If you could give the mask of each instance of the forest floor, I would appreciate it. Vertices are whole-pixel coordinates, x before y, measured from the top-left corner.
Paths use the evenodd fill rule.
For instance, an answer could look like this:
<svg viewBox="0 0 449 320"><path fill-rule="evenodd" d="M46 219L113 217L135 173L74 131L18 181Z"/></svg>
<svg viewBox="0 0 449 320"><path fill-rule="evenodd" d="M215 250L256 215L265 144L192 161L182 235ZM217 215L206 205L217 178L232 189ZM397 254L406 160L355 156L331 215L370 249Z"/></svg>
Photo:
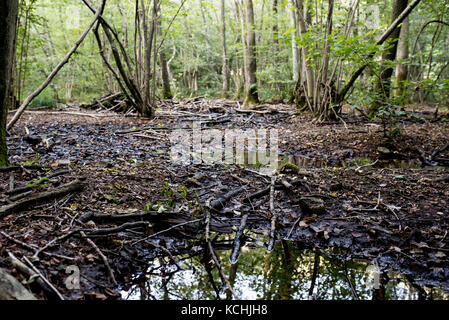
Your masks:
<svg viewBox="0 0 449 320"><path fill-rule="evenodd" d="M148 260L164 255L171 264L181 268L178 258L181 254L204 255L215 261L207 241L210 236L214 250L232 250L237 258L241 246L250 241L247 230L264 231L267 247L275 239L292 240L298 247L323 249L332 247L341 249L351 256L378 262L381 267L392 268L411 277L422 286L438 285L449 292L449 171L449 117L435 121L432 108L413 116L412 110L395 125L402 130L392 138L385 138L382 125L346 110L338 123L313 123L309 115L299 114L289 105L264 105L255 112L240 112L236 102L189 99L178 104L165 102L151 120L98 111L73 109L33 111L26 113L12 130L8 139L11 167L0 171L0 265L20 279L27 278L17 265L12 264L8 253L21 260L25 255L61 294L70 299L95 299L120 298L120 291L130 287L138 274L148 268ZM270 190L271 180L254 166L194 163L185 166L171 162L169 134L175 129L191 130L192 121L200 120L205 129L258 128L279 129L279 162L284 164L275 175L275 191ZM78 179L82 189L47 197L44 201L23 201L31 197L56 190ZM66 287L67 267L75 264L80 269L81 287L77 291ZM41 298L54 298L54 289L31 282L28 287ZM221 235L231 235L231 241L222 241ZM7 208L21 201L20 207Z"/></svg>

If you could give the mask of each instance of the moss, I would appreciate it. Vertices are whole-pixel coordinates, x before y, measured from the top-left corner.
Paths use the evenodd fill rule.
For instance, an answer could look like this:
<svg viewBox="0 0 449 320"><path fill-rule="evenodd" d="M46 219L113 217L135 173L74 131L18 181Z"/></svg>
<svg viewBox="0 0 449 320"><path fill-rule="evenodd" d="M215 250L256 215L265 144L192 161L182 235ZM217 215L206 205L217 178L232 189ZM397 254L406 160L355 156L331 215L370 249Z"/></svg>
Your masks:
<svg viewBox="0 0 449 320"><path fill-rule="evenodd" d="M244 105L249 106L253 105L258 104L260 103L258 95L257 87L254 85L250 87L246 95L245 102L244 100Z"/></svg>

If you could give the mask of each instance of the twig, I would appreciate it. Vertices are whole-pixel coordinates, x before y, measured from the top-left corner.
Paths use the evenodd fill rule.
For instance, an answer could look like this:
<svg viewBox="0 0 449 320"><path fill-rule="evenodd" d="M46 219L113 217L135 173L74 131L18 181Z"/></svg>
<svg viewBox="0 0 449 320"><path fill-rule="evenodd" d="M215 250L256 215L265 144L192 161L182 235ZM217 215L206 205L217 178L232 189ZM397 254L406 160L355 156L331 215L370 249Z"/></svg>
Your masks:
<svg viewBox="0 0 449 320"><path fill-rule="evenodd" d="M350 278L349 277L348 271L347 268L347 264L345 260L345 276L347 280L351 290L353 296L355 300L359 300L359 297L356 291Z"/></svg>
<svg viewBox="0 0 449 320"><path fill-rule="evenodd" d="M42 289L42 290L48 294L54 294L54 291L42 280L38 274L26 265L16 257L13 253L8 251L9 260L16 270L17 270L27 276L31 279L36 277L36 281Z"/></svg>
<svg viewBox="0 0 449 320"><path fill-rule="evenodd" d="M31 251L34 251L39 248L35 245L30 245L14 238L4 232L0 232L2 235L11 241L22 246L27 249ZM54 257L71 261L73 261L76 259L74 258L73 258L57 254L42 252L47 256Z"/></svg>
<svg viewBox="0 0 449 320"><path fill-rule="evenodd" d="M101 258L103 261L105 265L108 270L111 281L117 286L118 284L116 280L112 269L109 264L107 257L103 254L96 244L90 239L89 239L83 231L81 231L80 234L82 237L86 239L86 240L94 249Z"/></svg>
<svg viewBox="0 0 449 320"><path fill-rule="evenodd" d="M139 227L152 225L148 222L144 221L140 221L138 222L128 222L116 227L110 228L105 228L88 231L87 236L88 237L95 235L107 235L116 233L124 230Z"/></svg>
<svg viewBox="0 0 449 320"><path fill-rule="evenodd" d="M37 193L13 203L6 205L0 207L0 217L22 209L34 203L48 200L56 198L67 194L72 192L79 191L84 188L84 183L80 180L76 180L72 182L67 184L66 184L51 191L48 191Z"/></svg>
<svg viewBox="0 0 449 320"><path fill-rule="evenodd" d="M78 232L80 231L78 230L73 230L68 233L64 235L54 239L49 242L43 247L35 252L33 256L32 257L33 260L37 260L40 253L41 253L48 248L56 244L57 241L60 241L65 239L69 237Z"/></svg>
<svg viewBox="0 0 449 320"><path fill-rule="evenodd" d="M313 296L313 293L315 285L319 267L320 261L320 254L317 252L315 252L313 270L312 277L310 286L308 294L309 294L309 298L310 300Z"/></svg>
<svg viewBox="0 0 449 320"><path fill-rule="evenodd" d="M246 225L248 217L248 214L246 214L242 217L241 222L238 231L237 231L235 236L233 245L233 249L231 253L230 260L231 264L233 264L237 263L240 251L241 245L241 241Z"/></svg>
<svg viewBox="0 0 449 320"><path fill-rule="evenodd" d="M301 214L293 224L287 236L287 240L288 239L296 226L301 220L302 219L302 215Z"/></svg>
<svg viewBox="0 0 449 320"><path fill-rule="evenodd" d="M358 171L363 168L373 166L380 160L378 159L372 163L359 166L354 170L357 171Z"/></svg>
<svg viewBox="0 0 449 320"><path fill-rule="evenodd" d="M23 258L29 265L37 275L39 275L44 282L53 290L60 299L61 300L65 300L64 296L53 286L49 280L42 275L42 274L32 263L25 255Z"/></svg>
<svg viewBox="0 0 449 320"><path fill-rule="evenodd" d="M51 179L70 172L69 170L58 170L45 177L40 179L36 182L33 182L33 185L37 185L38 186ZM33 189L33 186L28 185L23 187L11 188L4 194L8 195L14 195L20 193L26 192Z"/></svg>
<svg viewBox="0 0 449 320"><path fill-rule="evenodd" d="M210 225L211 215L210 210L207 210L205 220L206 225L205 228L205 240L208 246L212 259L214 262L219 272L221 280L222 280L223 284L225 284L236 300L239 300L239 298L232 288L232 287L229 281L224 274L222 270L221 265L216 255L211 242L210 239Z"/></svg>
<svg viewBox="0 0 449 320"><path fill-rule="evenodd" d="M165 252L175 264L178 268L178 270L183 270L183 269L179 263L178 261L167 248L161 245L156 244L149 241L146 242L146 243L152 246Z"/></svg>
<svg viewBox="0 0 449 320"><path fill-rule="evenodd" d="M181 223L170 227L164 230L157 232L142 239L132 242L131 246L132 245L136 245L136 244L149 239L176 228L189 224L193 223L198 222L204 219L205 218L201 218L199 219L198 219Z"/></svg>

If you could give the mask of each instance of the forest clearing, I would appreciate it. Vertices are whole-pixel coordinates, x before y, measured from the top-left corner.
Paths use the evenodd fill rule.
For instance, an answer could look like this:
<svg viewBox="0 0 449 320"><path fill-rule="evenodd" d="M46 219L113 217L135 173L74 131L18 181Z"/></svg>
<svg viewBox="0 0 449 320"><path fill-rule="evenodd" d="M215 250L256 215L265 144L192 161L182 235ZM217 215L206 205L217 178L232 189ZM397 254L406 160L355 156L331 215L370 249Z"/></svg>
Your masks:
<svg viewBox="0 0 449 320"><path fill-rule="evenodd" d="M385 0L386 12L374 10L384 2L281 0L188 1L142 0L123 2L113 0L79 1L69 10L78 12L77 28L67 24L68 15L64 1L30 0L8 0L0 6L0 17L5 28L0 29L0 106L2 111L0 157L0 298L24 300L397 300L449 300L449 123L447 51L449 1Z"/></svg>

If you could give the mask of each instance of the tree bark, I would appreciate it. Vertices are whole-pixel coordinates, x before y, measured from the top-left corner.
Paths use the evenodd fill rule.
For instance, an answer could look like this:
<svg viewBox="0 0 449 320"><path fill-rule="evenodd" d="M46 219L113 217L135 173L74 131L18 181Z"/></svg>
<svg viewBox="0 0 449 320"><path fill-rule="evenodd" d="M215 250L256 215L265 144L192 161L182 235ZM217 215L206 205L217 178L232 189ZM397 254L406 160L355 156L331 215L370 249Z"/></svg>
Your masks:
<svg viewBox="0 0 449 320"><path fill-rule="evenodd" d="M142 115L148 117L152 117L153 115L152 101L151 88L152 69L151 64L153 45L154 36L156 27L157 11L158 4L159 0L153 0L153 4L152 17L149 31L148 28L147 19L144 1L142 0L141 4L142 8L143 23L144 43L145 48L144 53L144 75L143 106Z"/></svg>
<svg viewBox="0 0 449 320"><path fill-rule="evenodd" d="M290 5L290 24L293 30L291 35L292 39L291 38L292 44L292 65L293 81L297 81L299 77L299 67L298 69L299 63L298 64L299 58L299 50L298 46L296 42L297 26L296 18L295 5L295 0L291 0Z"/></svg>
<svg viewBox="0 0 449 320"><path fill-rule="evenodd" d="M221 0L221 17L222 23L221 27L222 49L222 66L223 88L223 95L225 98L228 96L229 86L229 70L227 53L226 36L226 27L225 0Z"/></svg>
<svg viewBox="0 0 449 320"><path fill-rule="evenodd" d="M240 4L240 0L235 0L236 17L240 22L240 39L242 47L242 67L237 70L241 77L242 81L241 81L240 85L236 86L236 94L235 92L236 100L240 98L241 94L248 85L247 74L247 56L246 52L245 27L245 21L243 10Z"/></svg>
<svg viewBox="0 0 449 320"><path fill-rule="evenodd" d="M0 48L1 46L0 55L0 167L6 166L8 163L8 154L6 140L6 129L7 113L10 101L9 96L11 81L16 33L16 24L18 12L18 0L3 0L0 4Z"/></svg>
<svg viewBox="0 0 449 320"><path fill-rule="evenodd" d="M272 7L273 18L272 33L274 48L276 52L278 49L279 41L278 36L279 31L278 22L278 0L273 0Z"/></svg>
<svg viewBox="0 0 449 320"><path fill-rule="evenodd" d="M246 48L248 61L247 65L248 71L247 69L248 85L244 105L248 106L259 103L259 98L258 94L256 73L257 69L257 62L255 52L256 40L254 26L254 13L253 4L252 0L245 0L245 7L247 26L247 44Z"/></svg>
<svg viewBox="0 0 449 320"><path fill-rule="evenodd" d="M161 47L159 54L159 58L161 70L161 74L163 89L163 91L162 95L164 99L172 99L173 97L170 86L170 79L167 60L164 50ZM157 20L157 31L158 35L162 38L162 24L161 17ZM159 14L161 15L161 10L159 7Z"/></svg>
<svg viewBox="0 0 449 320"><path fill-rule="evenodd" d="M313 70L311 64L313 62L307 59L309 52L307 48L303 46L302 48L303 64L305 72L305 80L306 84L305 93L309 101L313 97L314 89L314 75ZM304 12L302 10L298 10L298 25L300 33L300 37L303 42L305 40L303 35L308 32L306 21L304 16ZM304 8L303 0L296 0L297 8Z"/></svg>
<svg viewBox="0 0 449 320"><path fill-rule="evenodd" d="M397 59L399 63L396 67L395 81L393 95L396 97L401 97L404 93L404 86L403 82L407 79L408 70L407 66L403 63L408 57L409 49L408 51L409 29L409 20L408 18L404 20L401 30L398 46L397 55Z"/></svg>
<svg viewBox="0 0 449 320"><path fill-rule="evenodd" d="M374 103L370 106L369 114L375 115L379 109L381 105L380 99L388 99L390 96L390 86L391 78L393 74L393 67L387 67L381 66L381 73L377 82L375 86L375 90L378 94L379 99ZM400 35L401 29L400 25L394 29L387 41L390 40L392 44L382 55L382 62L392 62L396 60L396 56L398 45L398 40ZM393 6L393 10L392 23L396 20L407 7L408 0L395 0Z"/></svg>

